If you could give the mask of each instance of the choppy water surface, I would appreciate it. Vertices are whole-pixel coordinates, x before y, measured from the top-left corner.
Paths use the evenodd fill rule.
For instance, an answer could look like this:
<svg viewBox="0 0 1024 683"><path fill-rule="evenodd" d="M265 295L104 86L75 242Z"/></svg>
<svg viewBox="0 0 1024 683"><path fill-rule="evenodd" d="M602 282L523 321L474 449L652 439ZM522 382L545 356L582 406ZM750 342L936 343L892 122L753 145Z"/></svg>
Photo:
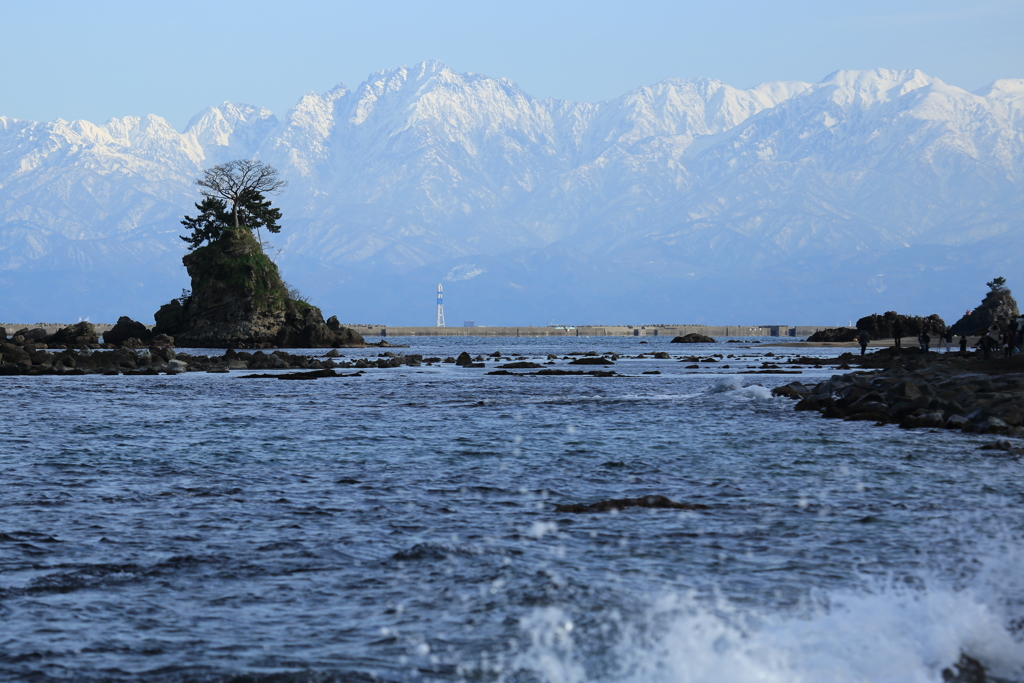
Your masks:
<svg viewBox="0 0 1024 683"><path fill-rule="evenodd" d="M1024 464L978 446L990 438L825 420L767 392L794 376L729 374L760 363L768 347L683 347L625 339L432 339L413 339L407 352L446 356L463 350L538 358L580 350L751 355L689 370L677 360L619 360L613 368L625 377L501 377L452 366L367 370L362 377L290 382L216 374L144 377L0 377L0 677L4 680L325 680L561 682L941 681L941 671L965 651L1008 680L1024 680ZM553 505L653 494L711 506L702 512L634 509L615 514L557 514ZM803 381L819 381L835 372L828 368L805 372ZM346 350L352 358L379 354L379 350ZM799 350L833 356L837 349Z"/></svg>

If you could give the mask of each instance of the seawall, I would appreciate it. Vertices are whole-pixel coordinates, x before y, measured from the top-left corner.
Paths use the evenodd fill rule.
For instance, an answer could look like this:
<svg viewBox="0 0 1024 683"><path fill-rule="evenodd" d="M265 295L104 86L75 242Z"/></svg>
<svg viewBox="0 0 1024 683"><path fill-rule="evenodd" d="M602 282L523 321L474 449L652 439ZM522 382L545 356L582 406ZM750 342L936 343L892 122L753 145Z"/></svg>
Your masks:
<svg viewBox="0 0 1024 683"><path fill-rule="evenodd" d="M775 325L745 326L667 325L629 326L613 326L485 327L420 327L346 324L365 337L456 336L496 337L563 337L568 336L591 337L605 336L668 337L682 336L693 332L712 337L759 337L763 336L801 338L809 336L826 326L797 326Z"/></svg>

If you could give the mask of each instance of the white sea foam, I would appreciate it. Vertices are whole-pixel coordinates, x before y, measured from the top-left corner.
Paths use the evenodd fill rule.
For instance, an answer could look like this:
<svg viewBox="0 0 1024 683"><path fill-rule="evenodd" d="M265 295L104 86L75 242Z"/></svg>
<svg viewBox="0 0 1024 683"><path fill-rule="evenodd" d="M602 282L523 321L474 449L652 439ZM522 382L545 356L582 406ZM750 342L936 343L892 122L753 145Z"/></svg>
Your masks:
<svg viewBox="0 0 1024 683"><path fill-rule="evenodd" d="M743 386L740 379L736 377L724 377L716 381L707 391L708 394L730 394L736 398L752 400L764 400L773 398L769 390L761 385L753 385Z"/></svg>
<svg viewBox="0 0 1024 683"><path fill-rule="evenodd" d="M522 624L531 645L518 660L518 668L531 671L546 683L582 683L587 680L626 683L747 683L755 680L770 683L936 683L943 680L941 671L955 663L964 652L982 662L989 674L1011 680L1024 680L1024 648L1007 630L1002 617L973 591L945 589L901 590L891 589L827 594L800 613L754 613L723 602L711 606L692 596L668 595L654 602L640 619L630 623L614 615L617 640L610 648L608 660L596 666L593 660L579 654L586 635L574 628L571 616L551 607L536 611Z"/></svg>

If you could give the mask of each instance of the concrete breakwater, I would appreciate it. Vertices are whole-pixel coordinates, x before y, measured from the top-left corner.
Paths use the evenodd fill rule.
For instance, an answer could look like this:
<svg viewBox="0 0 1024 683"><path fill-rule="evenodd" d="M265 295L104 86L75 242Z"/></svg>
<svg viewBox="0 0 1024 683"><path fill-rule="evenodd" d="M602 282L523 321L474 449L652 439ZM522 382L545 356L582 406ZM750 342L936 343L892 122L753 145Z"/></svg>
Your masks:
<svg viewBox="0 0 1024 683"><path fill-rule="evenodd" d="M450 327L420 327L350 324L345 324L365 337L373 336L388 337L442 336L489 337L566 337L570 336L587 337L645 337L654 336L670 338L695 333L716 337L758 337L762 336L802 338L826 327L814 326L761 325L755 326L658 325L624 326L559 326L537 327L530 326L514 327L510 326Z"/></svg>
<svg viewBox="0 0 1024 683"><path fill-rule="evenodd" d="M442 336L465 337L601 337L605 336L616 337L672 337L695 333L713 337L758 337L805 338L827 327L821 326L798 326L776 325L739 326L676 325L606 326L517 326L441 327L392 326L384 325L345 324L344 327L353 329L364 337L376 336L383 337L433 337ZM0 323L10 333L16 330L43 328L49 335L70 324L61 323ZM96 332L101 335L114 327L109 323L93 323Z"/></svg>

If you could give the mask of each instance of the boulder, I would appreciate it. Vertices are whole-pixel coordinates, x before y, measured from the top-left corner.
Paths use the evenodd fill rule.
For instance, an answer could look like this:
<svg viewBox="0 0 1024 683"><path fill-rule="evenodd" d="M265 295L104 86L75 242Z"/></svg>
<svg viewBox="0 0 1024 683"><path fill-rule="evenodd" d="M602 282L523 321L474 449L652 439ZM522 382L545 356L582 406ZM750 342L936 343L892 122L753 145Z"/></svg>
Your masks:
<svg viewBox="0 0 1024 683"><path fill-rule="evenodd" d="M32 329L27 329L19 331L18 334L24 338L25 343L29 343L44 342L49 336L45 329L46 328L34 328Z"/></svg>
<svg viewBox="0 0 1024 683"><path fill-rule="evenodd" d="M467 366L471 366L473 363L472 357L466 352L462 352L455 361L456 365L465 367Z"/></svg>
<svg viewBox="0 0 1024 683"><path fill-rule="evenodd" d="M842 328L831 328L817 331L810 336L807 340L809 342L823 343L848 342L856 341L859 331L854 328L844 327Z"/></svg>
<svg viewBox="0 0 1024 683"><path fill-rule="evenodd" d="M577 365L612 365L615 363L609 359L602 357L580 357L582 358L577 358L571 361L570 364Z"/></svg>
<svg viewBox="0 0 1024 683"><path fill-rule="evenodd" d="M188 364L184 361L175 359L167 362L166 372L169 374L177 374L187 371Z"/></svg>
<svg viewBox="0 0 1024 683"><path fill-rule="evenodd" d="M945 422L942 411L928 412L920 414L910 415L904 418L900 423L900 428L941 428L945 426Z"/></svg>
<svg viewBox="0 0 1024 683"><path fill-rule="evenodd" d="M717 343L714 339L708 336L697 333L691 333L681 336L677 336L672 339L670 343Z"/></svg>
<svg viewBox="0 0 1024 683"><path fill-rule="evenodd" d="M175 343L174 338L165 334L154 334L148 341L150 347L173 347Z"/></svg>
<svg viewBox="0 0 1024 683"><path fill-rule="evenodd" d="M76 347L82 347L99 343L99 336L91 322L83 321L74 325L62 328L49 337L48 343L52 346L61 346L70 345Z"/></svg>
<svg viewBox="0 0 1024 683"><path fill-rule="evenodd" d="M150 329L141 323L126 316L121 316L118 320L114 327L103 333L104 342L119 346L125 345L128 339L134 338L140 342L149 340L153 335Z"/></svg>

